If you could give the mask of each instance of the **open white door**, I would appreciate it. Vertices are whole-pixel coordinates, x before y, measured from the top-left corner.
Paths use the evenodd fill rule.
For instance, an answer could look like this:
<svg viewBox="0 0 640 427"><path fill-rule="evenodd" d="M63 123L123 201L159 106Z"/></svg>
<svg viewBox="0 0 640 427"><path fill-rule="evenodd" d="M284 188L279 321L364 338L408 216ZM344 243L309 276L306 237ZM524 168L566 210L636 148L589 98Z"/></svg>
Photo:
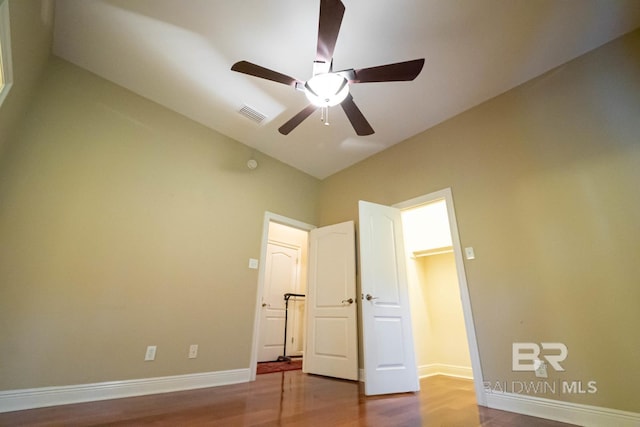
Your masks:
<svg viewBox="0 0 640 427"><path fill-rule="evenodd" d="M355 233L353 221L343 223L315 229L310 232L309 263L309 281L307 291L307 303L306 348L303 360L303 372L353 380L358 380L357 329L355 271Z"/></svg>
<svg viewBox="0 0 640 427"><path fill-rule="evenodd" d="M365 380L365 394L370 395L417 391L419 387L415 357L408 294L408 289L400 209L359 201L360 256L361 274L363 345Z"/></svg>
<svg viewBox="0 0 640 427"><path fill-rule="evenodd" d="M261 307L261 315L258 345L258 362L274 361L280 356L296 355L288 344L286 355L284 353L285 309L284 293L299 293L299 274L298 261L300 257L299 249L285 246L274 242L269 242L267 247L265 273L265 281ZM293 329L296 323L295 312L290 302L289 331Z"/></svg>

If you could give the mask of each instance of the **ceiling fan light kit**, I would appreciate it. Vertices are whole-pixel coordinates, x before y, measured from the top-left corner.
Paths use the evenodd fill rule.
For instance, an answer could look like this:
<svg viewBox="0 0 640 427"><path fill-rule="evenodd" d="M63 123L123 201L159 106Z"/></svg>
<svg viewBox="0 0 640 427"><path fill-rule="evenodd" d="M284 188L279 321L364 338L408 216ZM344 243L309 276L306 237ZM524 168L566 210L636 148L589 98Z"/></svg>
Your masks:
<svg viewBox="0 0 640 427"><path fill-rule="evenodd" d="M304 84L305 94L310 102L317 107L331 107L339 104L346 98L349 93L349 85L347 79L339 74L335 73L316 74Z"/></svg>
<svg viewBox="0 0 640 427"><path fill-rule="evenodd" d="M339 0L320 0L317 52L313 67L313 76L305 82L246 61L239 61L232 66L230 70L287 85L304 92L310 104L278 129L283 135L287 135L308 117L318 109L322 109L323 121L328 124L328 108L337 105L341 106L357 134L361 136L370 135L375 132L355 103L349 89L351 84L373 82L406 81L414 80L422 70L425 58L361 69L351 69L333 72L333 54L345 10L344 4Z"/></svg>

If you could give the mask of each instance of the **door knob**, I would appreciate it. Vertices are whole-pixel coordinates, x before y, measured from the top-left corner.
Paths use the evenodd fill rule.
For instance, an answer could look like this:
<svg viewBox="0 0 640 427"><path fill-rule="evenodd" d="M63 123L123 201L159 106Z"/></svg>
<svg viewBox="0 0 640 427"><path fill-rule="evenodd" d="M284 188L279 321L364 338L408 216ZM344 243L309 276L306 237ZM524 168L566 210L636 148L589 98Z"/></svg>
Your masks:
<svg viewBox="0 0 640 427"><path fill-rule="evenodd" d="M262 305L262 307L264 307L268 306L268 304L263 302Z"/></svg>
<svg viewBox="0 0 640 427"><path fill-rule="evenodd" d="M368 294L367 294L365 298L369 301L376 299L378 299L378 297L373 297L372 295Z"/></svg>
<svg viewBox="0 0 640 427"><path fill-rule="evenodd" d="M353 298L348 298L350 299L342 300L342 304L346 303L351 304L354 302Z"/></svg>

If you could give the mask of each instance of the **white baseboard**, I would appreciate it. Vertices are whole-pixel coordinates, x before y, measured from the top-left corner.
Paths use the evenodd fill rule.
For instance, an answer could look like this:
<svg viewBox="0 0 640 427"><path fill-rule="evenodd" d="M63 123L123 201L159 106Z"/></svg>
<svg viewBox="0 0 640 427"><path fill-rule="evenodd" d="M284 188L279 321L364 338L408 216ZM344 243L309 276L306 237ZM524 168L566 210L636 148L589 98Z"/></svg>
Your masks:
<svg viewBox="0 0 640 427"><path fill-rule="evenodd" d="M420 378L423 378L435 375L442 375L461 378L469 379L473 379L472 368L470 367L461 366L444 364L429 364L427 365L420 365L418 368L418 374Z"/></svg>
<svg viewBox="0 0 640 427"><path fill-rule="evenodd" d="M250 381L250 368L242 369L161 377L76 385L0 391L0 412L5 412L44 407L68 404L153 394L218 386L246 382Z"/></svg>
<svg viewBox="0 0 640 427"><path fill-rule="evenodd" d="M246 382L250 381L250 369L243 369L131 380L53 387L0 391L0 412L5 412L51 406L153 394L218 386ZM573 403L508 392L500 393L489 393L485 393L488 407L522 414L590 427L635 427L640 425L640 413L630 412ZM419 367L420 377L439 374L466 378L471 376L471 369L449 365L426 365ZM364 371L359 369L360 381L364 381Z"/></svg>
<svg viewBox="0 0 640 427"><path fill-rule="evenodd" d="M486 407L547 419L588 427L640 427L640 413L630 412L606 408L560 401L521 394L506 392L502 393L490 392L485 391ZM418 366L420 378L433 375L445 375L466 378L472 378L471 368L460 367L452 365L433 364ZM359 373L360 381L364 381L364 370L360 368Z"/></svg>
<svg viewBox="0 0 640 427"><path fill-rule="evenodd" d="M635 427L640 426L640 413L636 413L593 406L560 401L515 393L506 392L502 393L485 393L488 407L507 411L589 427Z"/></svg>
<svg viewBox="0 0 640 427"><path fill-rule="evenodd" d="M472 371L472 367L466 367L453 365L439 364L431 364L429 365L424 365L418 366L418 374L419 378L423 378L435 375L441 375L469 379L473 379ZM359 382L365 382L365 376L364 369L360 368L359 371Z"/></svg>

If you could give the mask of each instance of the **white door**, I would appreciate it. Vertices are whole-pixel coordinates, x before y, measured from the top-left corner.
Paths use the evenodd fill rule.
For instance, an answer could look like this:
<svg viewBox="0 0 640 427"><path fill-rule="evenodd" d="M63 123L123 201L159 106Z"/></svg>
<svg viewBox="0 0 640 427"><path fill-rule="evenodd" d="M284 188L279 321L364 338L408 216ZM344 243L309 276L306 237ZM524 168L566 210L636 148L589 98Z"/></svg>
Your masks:
<svg viewBox="0 0 640 427"><path fill-rule="evenodd" d="M315 229L310 232L309 264L309 281L307 289L307 303L306 348L303 361L303 372L353 380L358 380L357 329L355 271L355 242L354 221L343 223Z"/></svg>
<svg viewBox="0 0 640 427"><path fill-rule="evenodd" d="M298 264L299 254L299 249L280 245L275 243L268 243L265 268L265 281L262 302L262 306L258 347L258 362L273 361L284 354L285 308L284 293L297 293L299 272ZM295 323L295 319L290 318L288 322L290 326ZM287 353L289 354L290 347L288 344ZM290 300L290 309L293 304ZM289 310L294 313L295 318L295 311Z"/></svg>
<svg viewBox="0 0 640 427"><path fill-rule="evenodd" d="M370 395L417 391L419 387L414 351L409 302L401 217L399 210L391 207L360 201L359 205L360 257L361 272L363 345L365 380L365 394Z"/></svg>

